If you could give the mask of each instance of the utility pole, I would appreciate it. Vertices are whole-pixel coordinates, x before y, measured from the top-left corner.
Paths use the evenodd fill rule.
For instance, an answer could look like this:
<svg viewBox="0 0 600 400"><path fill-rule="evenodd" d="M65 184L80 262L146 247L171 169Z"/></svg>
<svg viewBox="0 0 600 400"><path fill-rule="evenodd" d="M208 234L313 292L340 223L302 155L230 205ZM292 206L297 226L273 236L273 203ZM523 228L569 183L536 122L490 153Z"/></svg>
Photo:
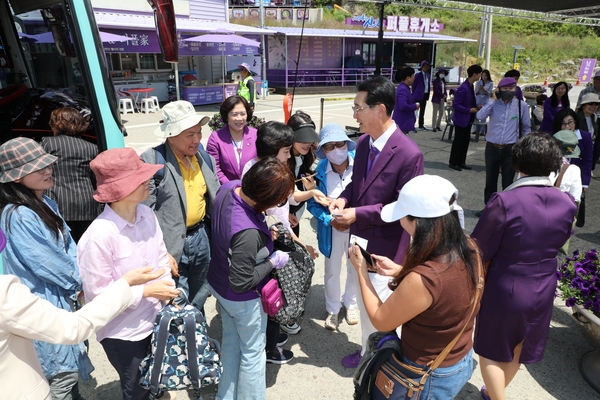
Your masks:
<svg viewBox="0 0 600 400"><path fill-rule="evenodd" d="M261 33L261 63L262 67L261 74L261 79L263 83L263 87L261 89L262 99L265 99L268 88L266 84L265 85L266 79L266 56L265 54L266 50L266 46L265 35ZM264 5L263 0L259 0L260 4L260 28L264 30Z"/></svg>
<svg viewBox="0 0 600 400"><path fill-rule="evenodd" d="M389 4L389 1L385 1L378 3L379 7L379 22L378 39L376 49L375 66L376 66L374 75L381 75L381 68L383 53L383 25L384 9L385 5Z"/></svg>

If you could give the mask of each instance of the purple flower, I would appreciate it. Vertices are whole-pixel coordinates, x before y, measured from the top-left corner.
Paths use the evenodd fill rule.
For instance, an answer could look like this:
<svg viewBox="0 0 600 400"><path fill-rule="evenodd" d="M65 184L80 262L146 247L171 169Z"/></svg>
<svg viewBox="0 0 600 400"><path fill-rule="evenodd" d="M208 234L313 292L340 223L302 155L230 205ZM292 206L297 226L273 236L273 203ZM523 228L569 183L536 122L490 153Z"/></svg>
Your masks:
<svg viewBox="0 0 600 400"><path fill-rule="evenodd" d="M570 298L568 298L565 302L565 304L567 307L571 307L575 305L576 303L576 299L572 297Z"/></svg>
<svg viewBox="0 0 600 400"><path fill-rule="evenodd" d="M584 300L583 307L586 309L591 309L594 302L591 300L586 300L585 302Z"/></svg>

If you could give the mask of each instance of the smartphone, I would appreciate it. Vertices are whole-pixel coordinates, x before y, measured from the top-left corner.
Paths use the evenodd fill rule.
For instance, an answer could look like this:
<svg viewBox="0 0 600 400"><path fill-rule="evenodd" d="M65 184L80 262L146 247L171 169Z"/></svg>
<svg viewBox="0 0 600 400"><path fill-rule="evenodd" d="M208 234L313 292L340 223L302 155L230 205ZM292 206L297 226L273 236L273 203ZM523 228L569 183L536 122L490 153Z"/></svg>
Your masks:
<svg viewBox="0 0 600 400"><path fill-rule="evenodd" d="M343 214L339 213L334 213L331 215L335 218L339 217L343 217Z"/></svg>
<svg viewBox="0 0 600 400"><path fill-rule="evenodd" d="M367 263L367 268L369 271L376 272L376 269L374 268L374 264L373 260L371 256L364 248L359 245L355 243L359 248L363 257Z"/></svg>

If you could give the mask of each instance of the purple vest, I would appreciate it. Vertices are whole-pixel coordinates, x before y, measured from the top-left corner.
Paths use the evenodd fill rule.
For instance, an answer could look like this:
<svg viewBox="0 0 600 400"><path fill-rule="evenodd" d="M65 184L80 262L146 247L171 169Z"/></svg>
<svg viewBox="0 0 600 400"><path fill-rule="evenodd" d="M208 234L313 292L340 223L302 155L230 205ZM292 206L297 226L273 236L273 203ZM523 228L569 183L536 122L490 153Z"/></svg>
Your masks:
<svg viewBox="0 0 600 400"><path fill-rule="evenodd" d="M258 294L254 289L241 293L234 292L229 283L229 251L232 237L239 232L248 229L256 229L264 233L268 239L266 246L271 254L273 250L273 244L270 233L266 224L264 215L257 212L232 191L241 185L239 179L222 184L215 197L212 216L211 257L207 280L214 290L223 298L233 301L245 301L257 298ZM256 286L259 290L268 280L270 276L268 275Z"/></svg>

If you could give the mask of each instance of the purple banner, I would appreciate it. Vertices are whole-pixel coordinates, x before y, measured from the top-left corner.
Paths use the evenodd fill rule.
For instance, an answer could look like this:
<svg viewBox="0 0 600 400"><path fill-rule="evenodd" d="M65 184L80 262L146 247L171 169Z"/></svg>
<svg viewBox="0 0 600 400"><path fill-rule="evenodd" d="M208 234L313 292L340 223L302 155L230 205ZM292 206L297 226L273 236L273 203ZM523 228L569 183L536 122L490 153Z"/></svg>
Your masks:
<svg viewBox="0 0 600 400"><path fill-rule="evenodd" d="M223 101L223 92L224 90L222 86L207 86L187 87L183 86L182 91L183 99L190 102L194 105L199 105L219 103Z"/></svg>
<svg viewBox="0 0 600 400"><path fill-rule="evenodd" d="M581 83L587 83L591 80L596 62L596 59L582 59L581 66L579 72L578 77Z"/></svg>
<svg viewBox="0 0 600 400"><path fill-rule="evenodd" d="M104 51L114 53L161 53L158 37L155 31L127 29L103 29L103 31L132 38L125 42L107 42L103 43ZM259 48L232 43L198 42L183 41L181 40L199 35L182 35L179 44L179 56L200 56L229 55L254 55L259 53Z"/></svg>

